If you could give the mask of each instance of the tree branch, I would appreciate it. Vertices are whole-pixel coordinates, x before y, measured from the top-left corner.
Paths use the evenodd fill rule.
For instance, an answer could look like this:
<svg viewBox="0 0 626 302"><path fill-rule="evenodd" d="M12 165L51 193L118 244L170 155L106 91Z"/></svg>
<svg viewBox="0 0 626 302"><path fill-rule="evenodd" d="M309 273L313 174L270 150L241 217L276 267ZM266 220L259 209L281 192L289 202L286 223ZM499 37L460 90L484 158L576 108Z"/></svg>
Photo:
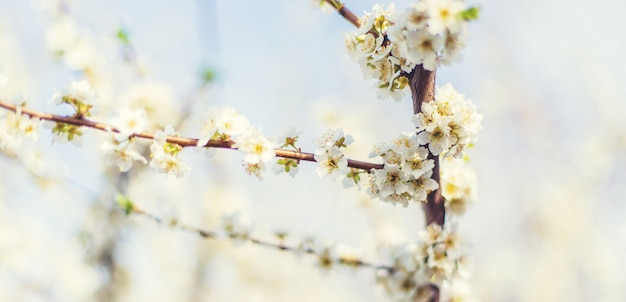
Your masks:
<svg viewBox="0 0 626 302"><path fill-rule="evenodd" d="M356 27L360 27L360 22L358 16L355 15L352 11L345 7L345 5L336 0L324 0L328 3L334 7L341 16Z"/></svg>
<svg viewBox="0 0 626 302"><path fill-rule="evenodd" d="M418 65L409 75L410 83L410 88L412 93L413 105L413 111L415 115L421 112L421 105L426 102L430 102L434 100L435 90L435 78L436 72L424 69L422 65ZM424 204L424 208L426 220L426 225L436 223L443 226L445 219L445 210L444 201L441 192L441 185L439 188L429 194L427 198L427 202ZM433 169L433 174L432 178L440 185L440 167L439 156L433 156L430 152L428 158L434 160L435 165Z"/></svg>
<svg viewBox="0 0 626 302"><path fill-rule="evenodd" d="M193 233L205 239L218 239L219 237L217 231L207 230L179 223L175 220L165 220L158 216L143 210L132 204L131 204L129 208L124 209L129 214L133 214L144 217L160 225L176 228L186 232ZM286 245L282 242L277 243L264 240L249 236L243 238L236 237L239 240L244 240L254 244L282 251L287 251L295 253L301 253L320 256L320 251L317 251L311 247L298 247ZM376 264L350 256L340 256L336 259L333 259L334 263L351 267L366 267L376 269L381 269L393 273L396 269L392 266Z"/></svg>
<svg viewBox="0 0 626 302"><path fill-rule="evenodd" d="M90 128L102 131L106 131L110 130L115 133L120 133L119 129L111 125L97 122L81 118L62 116L37 111L0 101L0 108L4 108L14 112L19 108L22 114L40 119ZM312 153L292 151L293 150L275 149L275 153L277 157L288 158L292 159L312 162L316 162ZM365 170L369 172L372 169L382 169L384 165L349 159L348 160L348 166L353 168ZM179 145L183 147L197 147L198 139L181 137L167 136L167 142ZM214 140L210 140L204 147L238 150L232 146L236 143L234 141ZM137 134L133 134L132 137L137 137L147 139L154 139L155 134L151 132L144 132Z"/></svg>

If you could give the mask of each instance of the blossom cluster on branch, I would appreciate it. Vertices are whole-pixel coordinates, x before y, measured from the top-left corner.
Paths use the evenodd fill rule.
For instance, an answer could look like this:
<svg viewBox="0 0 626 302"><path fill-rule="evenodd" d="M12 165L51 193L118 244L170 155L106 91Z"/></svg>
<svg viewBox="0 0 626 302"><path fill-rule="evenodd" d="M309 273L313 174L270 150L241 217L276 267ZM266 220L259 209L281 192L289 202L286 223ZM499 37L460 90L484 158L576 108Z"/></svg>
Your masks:
<svg viewBox="0 0 626 302"><path fill-rule="evenodd" d="M460 60L460 52L467 42L467 21L476 19L477 9L472 7L467 7L463 0L422 0L411 4L409 9L403 13L397 12L393 3L387 6L375 5L360 21L360 26L357 32L346 35L346 46L351 57L360 65L365 77L369 79L375 79L379 98L384 99L390 98L399 102L406 94L409 82L408 75L417 65L422 65L425 70L435 70L441 65L447 65Z"/></svg>
<svg viewBox="0 0 626 302"><path fill-rule="evenodd" d="M266 137L244 117L228 106L210 108L200 120L198 139L181 137L172 124L151 121L148 106L116 107L108 111L110 124L94 122L102 104L89 83L102 65L91 63L96 50L89 42L91 38L67 19L59 18L48 37L50 47L69 67L81 70L89 80L73 82L52 97L52 103L71 107L72 113L64 116L28 111L24 104L17 106L0 101L0 107L10 110L0 117L0 152L11 148L27 137L37 141L41 120L51 131L55 142L81 146L85 128L94 128L105 132L105 137L100 146L107 164L114 165L122 172L128 172L137 161L163 174L182 177L192 168L178 157L185 147L195 147L212 154L216 147L237 150L245 154L242 161L246 172L261 179L270 163L274 172L295 175L301 160L316 161L318 176L342 180L345 185L358 184L365 173L367 192L373 197L385 202L406 207L412 202L425 205L433 193L441 193L445 202L445 215L461 216L475 199L475 177L463 159L465 150L477 141L482 119L471 101L448 84L436 89L433 100L425 100L413 118L416 128L387 142L376 145L370 155L382 159L382 165L367 163L367 168L351 166L343 150L355 140L341 128L326 130L316 142L317 147L313 154L302 152L297 143L301 134L293 127L276 139ZM465 5L462 0L419 0L403 13L396 12L393 4L386 7L377 5L360 20L357 32L348 35L346 40L349 53L360 65L366 77L376 79L379 97L400 100L406 95L414 69L418 67L433 71L439 67L458 60L467 36L467 22L476 18L476 9ZM416 243L384 250L382 264L374 264L362 260L353 254L343 255L334 244L321 245L308 239L303 240L295 247L284 245L285 234L278 235L279 242L262 241L251 235L250 228L240 223L235 216L227 216L216 231L208 231L171 222L169 226L194 232L205 238L225 238L318 256L320 268L329 269L336 264L377 269L377 282L396 299L419 299L431 285L442 290L441 300L458 301L466 298L457 285L462 283L465 261L455 224L429 224ZM160 224L164 221L135 207L129 200L123 198L117 201L126 212L147 216ZM339 1L325 0L312 3L340 11L345 9ZM124 44L128 45L128 37L123 36Z"/></svg>
<svg viewBox="0 0 626 302"><path fill-rule="evenodd" d="M394 270L379 270L377 276L377 282L390 293L394 300L405 301L410 298L420 301L429 285L435 285L444 291L444 296L439 298L443 301L469 301L467 291L458 290L461 284L465 284L466 268L466 260L462 250L462 243L455 226L448 224L444 227L432 223L425 230L420 233L420 241L414 244L386 248L382 253L393 263Z"/></svg>
<svg viewBox="0 0 626 302"><path fill-rule="evenodd" d="M436 90L434 102L426 102L422 104L421 112L417 114L413 117L413 121L416 126L418 132L417 139L420 144L428 144L429 151L434 155L439 155L443 153L447 156L461 157L465 149L476 141L478 137L478 133L481 129L482 116L476 112L476 109L472 102L453 88L451 84L446 84Z"/></svg>

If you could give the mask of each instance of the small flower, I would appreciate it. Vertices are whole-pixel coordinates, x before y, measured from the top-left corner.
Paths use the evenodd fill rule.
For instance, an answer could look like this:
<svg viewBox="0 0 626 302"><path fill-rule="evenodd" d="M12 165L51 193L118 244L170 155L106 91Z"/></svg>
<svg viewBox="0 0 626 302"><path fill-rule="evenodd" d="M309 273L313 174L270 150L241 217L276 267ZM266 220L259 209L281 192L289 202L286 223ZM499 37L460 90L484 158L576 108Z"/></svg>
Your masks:
<svg viewBox="0 0 626 302"><path fill-rule="evenodd" d="M131 169L135 160L147 164L147 160L143 156L133 149L134 145L134 141L128 138L125 142L121 142L116 139L114 133L107 131L107 137L100 147L105 153L105 157L107 164L116 164L121 172L125 172Z"/></svg>
<svg viewBox="0 0 626 302"><path fill-rule="evenodd" d="M425 202L429 193L437 189L439 187L438 183L432 178L433 171L431 170L421 175L419 178L414 179L409 182L410 191L413 195L413 199L418 202Z"/></svg>
<svg viewBox="0 0 626 302"><path fill-rule="evenodd" d="M445 205L448 212L455 215L463 215L467 209L476 199L476 175L468 168L465 160L448 157L442 163L441 173L442 193L445 200Z"/></svg>
<svg viewBox="0 0 626 302"><path fill-rule="evenodd" d="M198 146L202 147L210 140L230 140L245 132L249 127L249 122L245 116L241 116L232 108L225 106L220 107L212 107L204 117L201 123L200 138L199 136Z"/></svg>
<svg viewBox="0 0 626 302"><path fill-rule="evenodd" d="M152 158L150 162L150 167L156 169L158 172L170 175L173 175L180 179L186 172L190 171L190 167L176 157L168 153L162 152L158 152L156 153L152 153Z"/></svg>
<svg viewBox="0 0 626 302"><path fill-rule="evenodd" d="M379 189L379 193L383 198L387 197L392 194L400 195L408 191L409 187L406 183L408 178L401 170L399 166L395 165L385 165L384 169L376 170L374 173L375 180Z"/></svg>
<svg viewBox="0 0 626 302"><path fill-rule="evenodd" d="M481 124L482 116L477 113L475 107L470 100L466 99L464 95L458 93L449 83L437 89L434 102L423 103L421 112L417 114L413 117L413 121L419 133L417 137L418 142L423 145L428 144L429 149L433 155L439 155L446 152L446 156L450 156L461 157L465 149L476 141L478 137L478 131L482 128Z"/></svg>
<svg viewBox="0 0 626 302"><path fill-rule="evenodd" d="M406 32L406 42L408 47L408 51L405 55L407 60L415 64L422 64L425 69L430 70L435 70L438 65L438 53L443 46L444 40L441 36L434 35L427 31Z"/></svg>
<svg viewBox="0 0 626 302"><path fill-rule="evenodd" d="M119 136L122 137L128 137L134 134L139 134L143 132L146 128L148 124L147 116L146 111L142 108L143 109L132 110L124 107L121 111L119 116L112 120L112 124L120 131Z"/></svg>
<svg viewBox="0 0 626 302"><path fill-rule="evenodd" d="M427 6L426 5L428 16L428 29L431 34L444 34L446 30L454 33L461 30L464 21L461 17L461 13L466 9L463 1L459 0L426 0Z"/></svg>
<svg viewBox="0 0 626 302"><path fill-rule="evenodd" d="M285 148L290 147L299 152L299 148L295 145L302 131L299 130L292 126L288 128L287 128L282 135L278 137L276 141L280 144L280 148Z"/></svg>
<svg viewBox="0 0 626 302"><path fill-rule="evenodd" d="M165 128L164 131L157 131L153 142L150 147L151 155L150 167L155 169L161 173L170 175L174 175L178 178L182 177L186 172L190 171L190 167L179 159L178 160L177 155L183 148L179 145L167 142L167 136L176 136L178 135L171 125Z"/></svg>
<svg viewBox="0 0 626 302"><path fill-rule="evenodd" d="M315 170L320 177L329 176L333 179L337 179L341 175L346 173L348 169L348 164L347 160L344 156L343 152L337 147L331 147L327 149L317 150L313 158L318 162L318 166Z"/></svg>
<svg viewBox="0 0 626 302"><path fill-rule="evenodd" d="M81 118L90 116L93 114L92 110L96 101L96 95L91 89L89 83L86 81L80 81L76 82L73 82L68 86L61 90L61 92L53 94L52 104L69 104L74 108L75 112L74 117Z"/></svg>
<svg viewBox="0 0 626 302"><path fill-rule="evenodd" d="M428 150L422 147L418 147L413 153L407 153L410 155L404 159L402 168L414 177L417 178L434 168L434 160L430 159L431 160L427 159L428 155Z"/></svg>
<svg viewBox="0 0 626 302"><path fill-rule="evenodd" d="M335 147L339 148L344 147L354 142L353 136L349 135L344 135L342 127L337 129L330 129L322 133L321 137L317 142L318 147L323 148L330 148Z"/></svg>
<svg viewBox="0 0 626 302"><path fill-rule="evenodd" d="M244 161L247 163L254 164L261 162L266 163L274 159L275 155L274 147L274 143L270 140L262 136L260 130L251 128L239 137L233 146L246 154Z"/></svg>
<svg viewBox="0 0 626 302"><path fill-rule="evenodd" d="M22 107L17 107L15 112L9 111L6 116L2 127L7 134L13 136L14 138L25 137L30 137L33 141L37 141L39 137L39 130L41 122L40 122L39 118L33 117L32 118L22 113Z"/></svg>

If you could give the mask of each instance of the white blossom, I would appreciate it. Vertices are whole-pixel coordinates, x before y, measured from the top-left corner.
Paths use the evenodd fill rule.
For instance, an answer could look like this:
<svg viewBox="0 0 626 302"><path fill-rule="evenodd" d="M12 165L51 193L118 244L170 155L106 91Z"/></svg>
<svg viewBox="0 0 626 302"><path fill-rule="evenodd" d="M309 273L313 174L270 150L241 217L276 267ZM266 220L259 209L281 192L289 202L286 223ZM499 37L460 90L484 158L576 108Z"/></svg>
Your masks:
<svg viewBox="0 0 626 302"><path fill-rule="evenodd" d="M153 142L150 146L151 156L151 160L149 166L161 173L170 175L174 175L178 178L182 177L186 172L190 171L190 167L179 159L178 159L177 154L183 148L180 146L166 142L167 136L176 136L177 134L172 126L168 126L162 131L157 131Z"/></svg>
<svg viewBox="0 0 626 302"><path fill-rule="evenodd" d="M247 154L244 160L246 163L255 164L261 162L266 163L274 159L275 155L274 146L274 142L263 136L259 130L251 128L238 138L236 143L232 146Z"/></svg>
<svg viewBox="0 0 626 302"><path fill-rule="evenodd" d="M124 142L118 141L113 133L109 131L106 138L103 142L100 147L105 154L105 160L108 165L115 164L121 172L125 172L131 169L135 160L147 164L147 160L138 152L134 150L134 140L128 139Z"/></svg>
<svg viewBox="0 0 626 302"><path fill-rule="evenodd" d="M348 169L348 162L340 148L335 146L324 149L320 149L316 150L314 157L318 164L316 171L320 177L329 176L333 179L337 179L341 175L347 173Z"/></svg>
<svg viewBox="0 0 626 302"><path fill-rule="evenodd" d="M354 142L353 136L349 135L345 135L342 127L337 129L330 129L322 133L322 135L317 141L317 146L320 148L330 148L335 147L339 148L344 147Z"/></svg>
<svg viewBox="0 0 626 302"><path fill-rule="evenodd" d="M119 134L120 137L128 137L133 134L140 134L147 128L148 122L146 111L142 107L141 109L133 110L126 108L120 110L120 115L112 120L112 124L120 131Z"/></svg>
<svg viewBox="0 0 626 302"><path fill-rule="evenodd" d="M357 31L346 35L346 47L351 57L360 65L365 78L376 80L375 85L379 98L399 101L407 94L408 86L408 76L415 67L419 65L428 70L435 70L442 64L448 65L453 62L459 61L461 57L460 52L466 43L467 35L467 23L462 14L468 9L462 0L422 0L411 4L409 9L403 13L399 14L395 11L395 7L391 4L386 8L376 4L370 13L366 13L360 20L361 25Z"/></svg>
<svg viewBox="0 0 626 302"><path fill-rule="evenodd" d="M22 113L22 108L18 106L15 112L9 111L6 115L4 119L0 124L0 131L3 131L14 138L18 139L24 137L30 137L33 141L37 141L39 137L39 130L41 122L40 122L39 118L34 117L30 117Z"/></svg>
<svg viewBox="0 0 626 302"><path fill-rule="evenodd" d="M430 33L437 35L445 34L446 31L455 33L461 30L464 22L461 17L461 13L467 8L462 0L423 0L424 3L427 3L426 10L429 17L427 22Z"/></svg>
<svg viewBox="0 0 626 302"><path fill-rule="evenodd" d="M434 160L428 158L428 151L424 147L420 147L415 133L403 133L392 140L392 143L384 143L374 146L373 150L370 154L370 157L378 156L382 157L384 164L383 169L371 169L368 182L368 192L371 196L393 204L399 204L405 207L412 201L419 202L425 201L428 193L438 188L437 182L432 179L434 164Z"/></svg>
<svg viewBox="0 0 626 302"><path fill-rule="evenodd" d="M379 190L378 194L383 198L387 197L392 194L400 195L408 191L409 187L406 183L409 177L403 172L399 166L395 165L385 165L385 168L374 171L374 176L376 184Z"/></svg>
<svg viewBox="0 0 626 302"><path fill-rule="evenodd" d="M438 155L446 152L446 155L461 157L465 149L470 145L476 142L478 135L478 131L482 128L481 124L482 116L476 112L476 108L469 99L466 99L464 95L458 93L449 83L437 89L434 102L427 102L422 104L422 111L413 117L413 121L419 133L417 137L419 144L427 144L429 149L433 155Z"/></svg>
<svg viewBox="0 0 626 302"><path fill-rule="evenodd" d="M156 169L158 172L170 175L173 175L180 179L186 172L190 171L190 167L175 156L168 153L162 152L152 153L152 158L150 162L150 167Z"/></svg>
<svg viewBox="0 0 626 302"><path fill-rule="evenodd" d="M293 149L296 151L300 151L300 148L296 146L301 131L292 126L288 127L283 133L283 134L276 138L277 146L281 148L286 148ZM272 171L276 174L284 173L288 173L291 177L295 177L295 176L299 170L299 160L287 158L279 158L272 166Z"/></svg>
<svg viewBox="0 0 626 302"><path fill-rule="evenodd" d="M146 81L133 85L123 92L119 99L119 103L115 106L126 106L131 109L144 109L148 120L148 124L147 128L161 128L167 125L176 123L180 117L180 107L176 103L176 95L170 86L159 82Z"/></svg>
<svg viewBox="0 0 626 302"><path fill-rule="evenodd" d="M476 176L464 160L448 157L442 162L441 171L442 194L445 200L445 204L447 212L456 215L460 215L464 214L468 207L476 201Z"/></svg>
<svg viewBox="0 0 626 302"><path fill-rule="evenodd" d="M236 139L236 137L245 132L249 127L249 122L245 116L240 115L232 108L225 106L220 107L211 107L202 119L198 146L204 146L209 140L216 139L227 140L232 139Z"/></svg>
<svg viewBox="0 0 626 302"><path fill-rule="evenodd" d="M54 94L52 100L52 104L61 104L70 102L66 98L72 98L84 103L93 104L96 97L95 93L91 89L89 82L82 80L84 81L76 81L71 83L59 92Z"/></svg>

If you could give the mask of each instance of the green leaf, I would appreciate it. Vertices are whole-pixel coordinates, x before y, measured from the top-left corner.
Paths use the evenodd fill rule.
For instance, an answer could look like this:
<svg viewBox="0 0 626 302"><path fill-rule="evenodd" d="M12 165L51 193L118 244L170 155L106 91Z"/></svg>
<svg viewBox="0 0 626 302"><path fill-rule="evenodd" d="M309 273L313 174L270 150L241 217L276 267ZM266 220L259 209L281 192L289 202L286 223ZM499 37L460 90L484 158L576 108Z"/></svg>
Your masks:
<svg viewBox="0 0 626 302"><path fill-rule="evenodd" d="M118 193L115 197L115 202L116 200L117 205L121 207L126 215L129 215L132 211L134 209L134 205L132 201L127 197L126 196L121 194L122 193Z"/></svg>
<svg viewBox="0 0 626 302"><path fill-rule="evenodd" d="M130 45L130 42L128 34L124 28L120 28L117 32L117 37L118 39L122 44L127 46Z"/></svg>
<svg viewBox="0 0 626 302"><path fill-rule="evenodd" d="M477 7L471 7L461 12L460 15L462 19L468 21L477 20L478 18L479 10L481 10Z"/></svg>
<svg viewBox="0 0 626 302"><path fill-rule="evenodd" d="M203 83L203 84L207 84L215 80L216 74L215 70L214 70L210 68L206 68L201 71L201 76Z"/></svg>

